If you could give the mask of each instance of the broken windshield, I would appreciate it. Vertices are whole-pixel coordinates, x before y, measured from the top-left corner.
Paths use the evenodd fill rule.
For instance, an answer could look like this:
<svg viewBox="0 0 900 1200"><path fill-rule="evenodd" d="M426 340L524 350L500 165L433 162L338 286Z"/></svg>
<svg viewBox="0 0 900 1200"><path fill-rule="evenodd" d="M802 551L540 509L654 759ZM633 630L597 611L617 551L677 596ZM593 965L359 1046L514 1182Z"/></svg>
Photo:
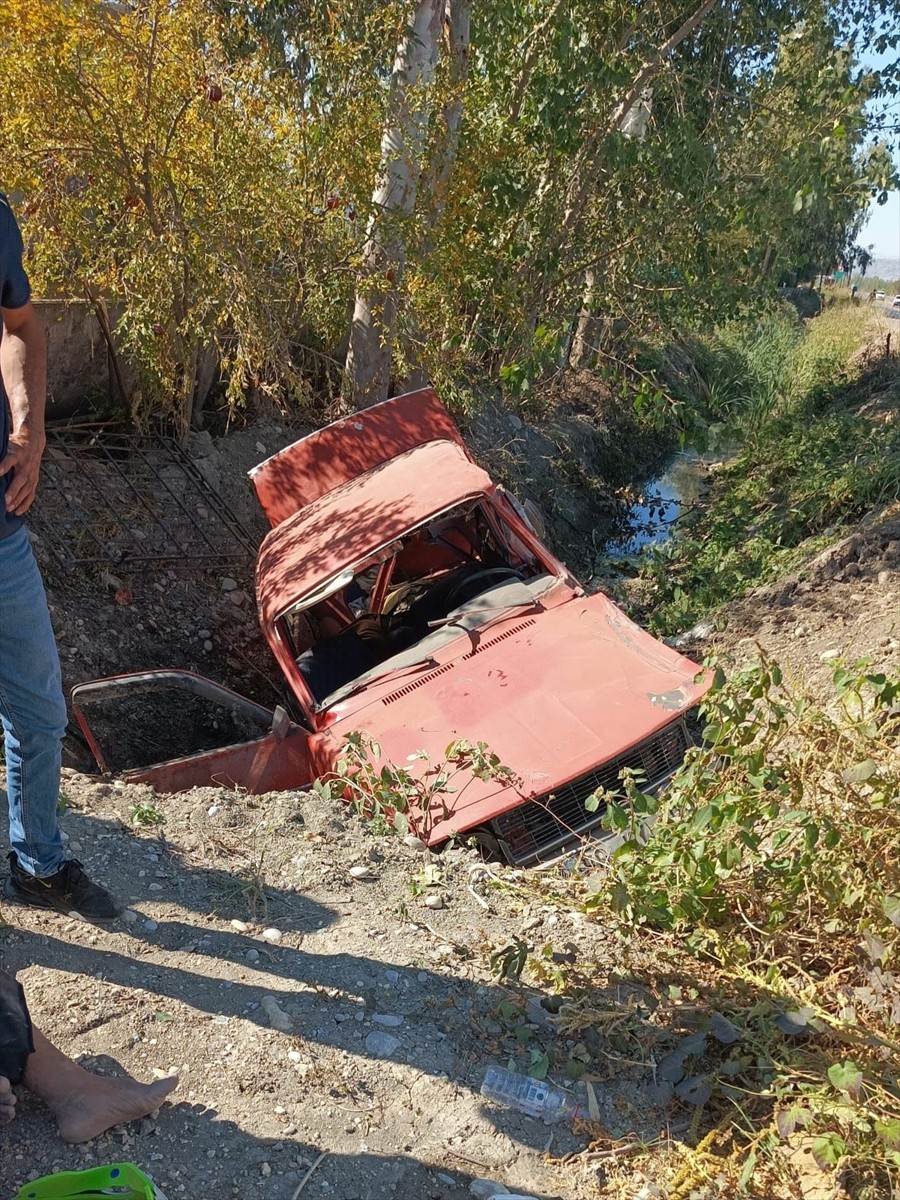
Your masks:
<svg viewBox="0 0 900 1200"><path fill-rule="evenodd" d="M537 555L510 531L494 507L478 500L437 515L304 597L282 619L281 626L291 645L297 668L319 710L391 672L404 670L429 657L432 650L495 616L498 610L535 602L529 584L538 578L553 582ZM469 605L490 593L491 604L469 612Z"/></svg>

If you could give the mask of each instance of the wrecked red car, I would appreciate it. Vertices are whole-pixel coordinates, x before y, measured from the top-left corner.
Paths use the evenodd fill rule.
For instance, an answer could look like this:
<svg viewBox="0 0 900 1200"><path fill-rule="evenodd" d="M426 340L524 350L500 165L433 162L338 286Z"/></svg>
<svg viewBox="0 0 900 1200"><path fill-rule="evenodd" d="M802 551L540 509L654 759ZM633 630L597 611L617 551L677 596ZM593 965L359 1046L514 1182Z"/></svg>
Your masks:
<svg viewBox="0 0 900 1200"><path fill-rule="evenodd" d="M250 473L271 527L259 550L255 579L260 623L288 685L291 704L274 712L187 672L151 672L83 684L73 690L73 708L101 768L170 793L213 782L256 793L307 786L332 772L351 734L363 732L380 745L385 760L411 771L424 753L435 764L456 739L485 743L511 775L472 779L443 800L441 819L430 822L426 839L434 846L454 834L470 834L517 865L548 857L598 826L603 810L588 811L584 802L600 788L617 790L623 768L637 770L647 789L663 788L692 744L692 718L706 687L695 664L641 630L603 594L588 595L537 536L520 504L470 457L458 429L433 391L424 388L325 426L270 458ZM124 714L147 736L122 748L111 734L113 709L118 729ZM180 715L199 705L201 720L172 722L174 689Z"/></svg>

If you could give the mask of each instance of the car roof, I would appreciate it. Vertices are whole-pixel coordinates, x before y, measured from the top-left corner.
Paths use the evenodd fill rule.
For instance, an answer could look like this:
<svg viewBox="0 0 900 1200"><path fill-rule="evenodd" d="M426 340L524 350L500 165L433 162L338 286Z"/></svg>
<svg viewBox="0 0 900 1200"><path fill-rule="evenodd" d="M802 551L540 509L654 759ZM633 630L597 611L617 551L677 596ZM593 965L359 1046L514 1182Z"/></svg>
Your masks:
<svg viewBox="0 0 900 1200"><path fill-rule="evenodd" d="M439 439L411 449L334 488L272 529L262 542L257 563L256 588L261 620L268 625L300 600L345 569L354 566L431 517L469 498L492 490L491 477L468 457L463 447L455 442Z"/></svg>
<svg viewBox="0 0 900 1200"><path fill-rule="evenodd" d="M465 444L449 413L432 388L421 388L343 417L297 441L253 468L249 473L261 505L273 528L329 491L414 447L440 439Z"/></svg>

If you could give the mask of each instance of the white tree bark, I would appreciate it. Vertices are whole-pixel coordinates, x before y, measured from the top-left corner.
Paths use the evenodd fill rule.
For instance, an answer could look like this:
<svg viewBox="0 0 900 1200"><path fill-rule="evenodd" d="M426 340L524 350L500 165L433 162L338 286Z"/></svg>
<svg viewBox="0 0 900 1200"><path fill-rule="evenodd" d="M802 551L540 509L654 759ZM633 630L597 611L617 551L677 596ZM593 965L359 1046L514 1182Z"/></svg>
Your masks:
<svg viewBox="0 0 900 1200"><path fill-rule="evenodd" d="M351 326L346 372L354 408L363 408L387 398L396 326L398 289L405 264L406 250L402 223L414 213L421 168L422 148L427 117L423 89L433 80L448 0L418 0L396 53L391 80L387 115L382 138L379 178L372 197L373 211L368 225Z"/></svg>

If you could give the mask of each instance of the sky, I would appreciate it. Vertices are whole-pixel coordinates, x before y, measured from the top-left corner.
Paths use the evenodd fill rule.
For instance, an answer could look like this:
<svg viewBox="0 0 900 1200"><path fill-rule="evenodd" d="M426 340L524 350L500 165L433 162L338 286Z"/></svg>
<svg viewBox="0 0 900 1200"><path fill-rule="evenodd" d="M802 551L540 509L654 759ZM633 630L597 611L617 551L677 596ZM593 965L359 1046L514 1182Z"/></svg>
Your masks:
<svg viewBox="0 0 900 1200"><path fill-rule="evenodd" d="M870 207L867 221L857 240L859 244L867 247L873 244L875 257L896 259L900 258L900 192L895 191L889 194L888 202L883 207L873 203Z"/></svg>
<svg viewBox="0 0 900 1200"><path fill-rule="evenodd" d="M890 192L887 204L880 206L873 201L870 207L867 221L857 240L859 245L867 247L872 244L875 258L900 259L900 191ZM886 69L897 59L898 50L890 49L879 55L873 51L861 53L861 64L868 69ZM896 109L897 102L895 97L893 102L887 106L890 111ZM895 145L895 154L899 153Z"/></svg>

